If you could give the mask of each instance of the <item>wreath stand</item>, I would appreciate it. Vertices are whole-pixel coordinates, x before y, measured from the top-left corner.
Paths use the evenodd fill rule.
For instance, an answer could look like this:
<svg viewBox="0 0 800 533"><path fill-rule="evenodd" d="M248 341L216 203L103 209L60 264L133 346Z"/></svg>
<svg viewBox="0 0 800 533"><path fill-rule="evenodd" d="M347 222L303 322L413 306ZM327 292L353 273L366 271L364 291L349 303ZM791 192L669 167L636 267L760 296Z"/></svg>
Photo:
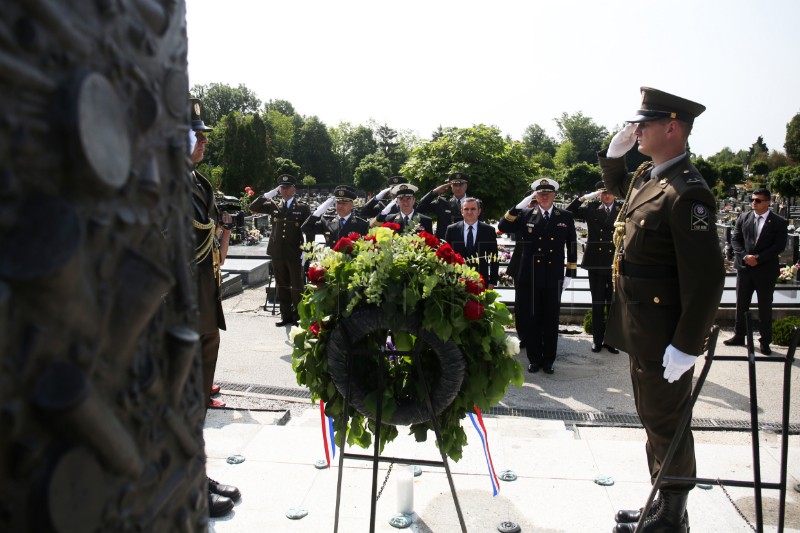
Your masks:
<svg viewBox="0 0 800 533"><path fill-rule="evenodd" d="M465 523L446 455L443 450L441 432L431 400L431 393L424 376L420 355L423 342L419 336L412 352L382 349L378 352L362 350L349 350L346 354L347 371L344 413L339 429L345 436L351 405L352 384L351 380L354 356L377 357L379 365L375 421L376 427L374 434L373 451L372 455L345 452L346 439L342 446L339 458L334 533L338 533L339 517L344 459L372 461L372 485L371 492L370 533L375 532L378 485L378 471L379 463L388 462L409 465L421 465L439 467L444 467L448 480L456 509L462 533L467 533ZM411 356L418 377L424 385L425 404L433 426L442 460L440 461L381 456L379 452L382 417L382 400L385 387L383 376L387 356ZM349 336L345 331L345 337Z"/></svg>
<svg viewBox="0 0 800 533"><path fill-rule="evenodd" d="M756 358L754 348L751 313L747 312L745 316L748 356L714 356L719 329L718 325L713 327L708 342L708 352L704 366L692 392L689 404L680 422L649 496L643 507L640 519L636 526L635 533L640 533L658 491L665 481L680 481L713 485L754 488L754 496L757 533L764 533L763 514L762 489L774 489L779 491L779 511L777 531L782 533L784 529L787 476L789 414L791 383L791 370L797 345L800 340L800 327L795 328L790 341L790 345L785 358L769 356ZM721 361L748 361L750 393L751 439L754 481L672 476L664 475L676 452L678 443L690 424L693 406L696 402L714 359ZM756 362L784 362L780 479L778 483L762 482L760 466L759 431L756 376Z"/></svg>

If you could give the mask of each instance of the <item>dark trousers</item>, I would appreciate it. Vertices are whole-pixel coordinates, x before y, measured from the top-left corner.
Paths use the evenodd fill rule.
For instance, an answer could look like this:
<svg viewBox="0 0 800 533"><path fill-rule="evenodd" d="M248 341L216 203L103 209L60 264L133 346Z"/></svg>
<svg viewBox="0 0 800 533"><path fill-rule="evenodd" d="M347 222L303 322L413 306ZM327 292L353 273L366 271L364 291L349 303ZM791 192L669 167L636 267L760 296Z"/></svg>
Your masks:
<svg viewBox="0 0 800 533"><path fill-rule="evenodd" d="M611 270L603 268L588 269L588 276L592 301L592 320L593 342L598 345L603 344L606 325L606 315L610 306L613 294L613 287Z"/></svg>
<svg viewBox="0 0 800 533"><path fill-rule="evenodd" d="M207 408L211 395L211 388L213 384L221 337L218 329L214 329L200 336L202 361L201 359L205 405Z"/></svg>
<svg viewBox="0 0 800 533"><path fill-rule="evenodd" d="M736 288L736 317L734 331L736 336L746 336L745 319L745 313L749 312L752 299L753 292L757 293L758 303L758 308L760 343L771 343L772 337L772 308L774 289L777 275L765 275L759 272L754 275L746 270L738 272Z"/></svg>
<svg viewBox="0 0 800 533"><path fill-rule="evenodd" d="M282 320L286 320L295 321L299 319L297 312L297 306L300 300L304 286L304 279L300 255L295 258L273 260L273 265L279 302L281 317Z"/></svg>
<svg viewBox="0 0 800 533"><path fill-rule="evenodd" d="M515 296L515 309L519 317L517 325L517 330L526 344L527 356L530 363L545 367L552 366L556 358L560 309L561 289L563 283L559 280L549 284L536 284L532 285L524 284L517 288Z"/></svg>
<svg viewBox="0 0 800 533"><path fill-rule="evenodd" d="M670 384L663 377L664 369L662 365L663 354L637 355L630 353L630 372L636 409L647 435L646 452L652 484L658 475L682 415L689 403L692 385L692 369L688 370L680 379ZM670 476L696 477L696 465L692 430L686 429L666 474ZM661 488L675 491L684 492L694 488L694 483L666 482Z"/></svg>

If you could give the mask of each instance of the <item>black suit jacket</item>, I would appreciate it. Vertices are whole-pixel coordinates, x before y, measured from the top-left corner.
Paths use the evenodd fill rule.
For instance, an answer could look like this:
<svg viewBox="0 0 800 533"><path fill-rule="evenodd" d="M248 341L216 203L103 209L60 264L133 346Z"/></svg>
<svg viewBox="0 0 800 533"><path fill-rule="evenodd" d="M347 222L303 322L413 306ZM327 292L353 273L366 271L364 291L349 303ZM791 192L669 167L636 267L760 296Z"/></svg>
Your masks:
<svg viewBox="0 0 800 533"><path fill-rule="evenodd" d="M483 276L486 284L497 285L499 265L497 255L498 249L496 232L491 225L478 221L473 250L467 250L464 235L465 224L463 220L446 227L445 239L451 246L460 255ZM478 260L477 266L473 261Z"/></svg>
<svg viewBox="0 0 800 533"><path fill-rule="evenodd" d="M761 275L777 278L779 270L779 254L783 252L787 242L787 220L771 211L767 217L758 240L755 239L756 229L755 225L756 217L754 211L749 211L741 214L737 219L731 239L731 243L735 256L734 265L738 272L747 272L752 275ZM744 264L743 259L747 255L755 255L758 261L757 266L751 267Z"/></svg>
<svg viewBox="0 0 800 533"><path fill-rule="evenodd" d="M586 246L581 265L585 269L611 269L615 248L613 242L614 223L620 211L621 203L615 200L609 213L602 202L594 201L582 206L582 201L578 197L566 208L578 219L583 219L587 223L588 234Z"/></svg>
<svg viewBox="0 0 800 533"><path fill-rule="evenodd" d="M344 226L341 226L338 215L331 218L326 218L312 215L302 224L301 229L306 235L309 240L313 240L313 235L318 234L324 234L327 246L333 248L341 237L345 237L351 233L355 232L363 236L367 234L369 230L369 223L365 220L351 213Z"/></svg>
<svg viewBox="0 0 800 533"><path fill-rule="evenodd" d="M446 240L445 234L447 229L450 225L463 219L461 212L459 200L453 197L446 197L437 195L431 191L424 196L419 202L416 208L422 213L429 214L435 214L437 222L436 235L438 238Z"/></svg>
<svg viewBox="0 0 800 533"><path fill-rule="evenodd" d="M432 224L432 219L414 210L411 220L411 225L415 226L417 231L421 228L429 233L433 233ZM405 224L403 215L399 212L387 215L379 214L375 219L379 224L379 225L385 222L391 222L399 224L401 228L401 231L405 231Z"/></svg>

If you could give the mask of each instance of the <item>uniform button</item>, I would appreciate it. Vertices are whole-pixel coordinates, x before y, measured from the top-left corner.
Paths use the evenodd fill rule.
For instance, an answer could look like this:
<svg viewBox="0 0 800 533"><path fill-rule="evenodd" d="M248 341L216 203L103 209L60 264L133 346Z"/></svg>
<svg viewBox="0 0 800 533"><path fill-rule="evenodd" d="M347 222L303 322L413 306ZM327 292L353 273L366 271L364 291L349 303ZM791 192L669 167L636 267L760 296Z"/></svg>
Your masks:
<svg viewBox="0 0 800 533"><path fill-rule="evenodd" d="M626 223L629 222L630 222L630 217L626 218Z"/></svg>
<svg viewBox="0 0 800 533"><path fill-rule="evenodd" d="M542 260L537 260L536 262L537 264L542 262L540 261Z"/></svg>
<svg viewBox="0 0 800 533"><path fill-rule="evenodd" d="M645 226L646 221L644 220L646 219L642 219L640 223L641 226Z"/></svg>
<svg viewBox="0 0 800 533"><path fill-rule="evenodd" d="M660 298L656 296L656 297L653 298L653 302L657 304L660 303Z"/></svg>

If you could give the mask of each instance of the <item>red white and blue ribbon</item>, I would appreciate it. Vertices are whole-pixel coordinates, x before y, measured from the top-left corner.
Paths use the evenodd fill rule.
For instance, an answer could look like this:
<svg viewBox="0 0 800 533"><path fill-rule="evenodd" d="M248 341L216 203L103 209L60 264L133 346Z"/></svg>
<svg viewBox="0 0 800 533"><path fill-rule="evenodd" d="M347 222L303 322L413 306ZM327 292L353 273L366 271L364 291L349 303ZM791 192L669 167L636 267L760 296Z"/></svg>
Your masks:
<svg viewBox="0 0 800 533"><path fill-rule="evenodd" d="M325 411L324 402L320 401L320 411L322 431L324 450L325 448L325 456L328 467L330 467L331 458L335 459L336 455L336 447L334 439L334 432L333 419L325 415Z"/></svg>
<svg viewBox="0 0 800 533"><path fill-rule="evenodd" d="M493 492L493 496L497 495L499 491L499 481L495 472L489 448L488 437L488 433L485 427L480 409L474 405L475 413L476 414L468 413L469 417L479 436L480 437L486 461Z"/></svg>

